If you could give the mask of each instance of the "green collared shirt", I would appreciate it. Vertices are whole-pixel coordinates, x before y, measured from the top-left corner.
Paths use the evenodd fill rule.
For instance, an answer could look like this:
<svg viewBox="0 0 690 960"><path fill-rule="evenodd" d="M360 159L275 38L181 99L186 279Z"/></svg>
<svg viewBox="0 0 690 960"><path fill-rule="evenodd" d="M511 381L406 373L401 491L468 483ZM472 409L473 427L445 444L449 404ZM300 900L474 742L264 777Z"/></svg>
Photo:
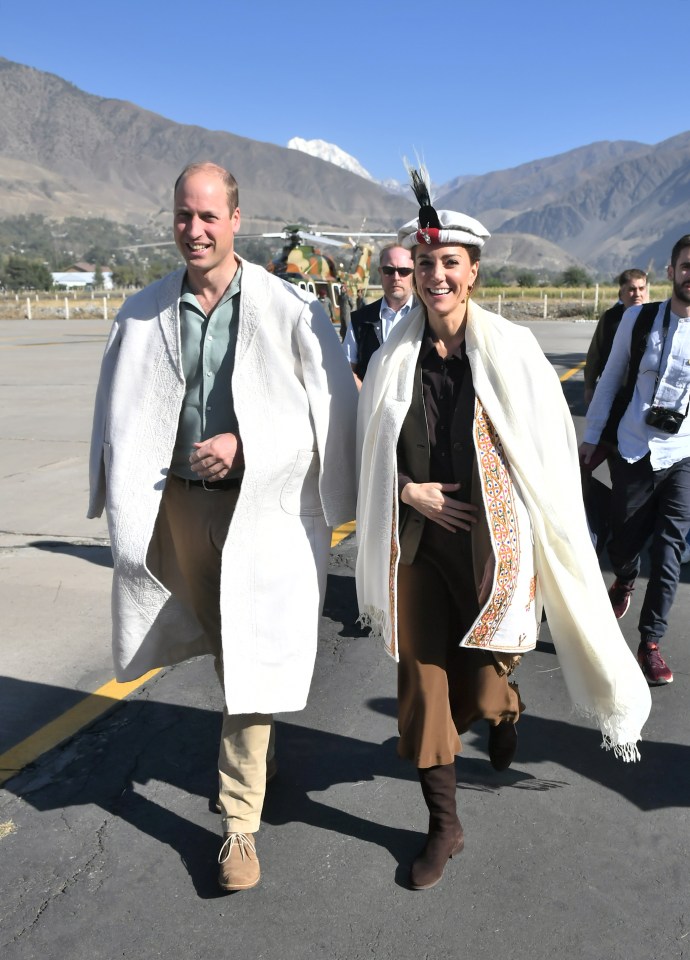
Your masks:
<svg viewBox="0 0 690 960"><path fill-rule="evenodd" d="M239 320L240 290L242 269L239 265L234 277L213 311L207 317L184 277L180 306L180 320L182 364L186 385L171 466L172 473L187 479L199 479L188 464L194 442L202 441L221 433L238 433L238 423L235 413L232 392L232 381ZM230 472L229 476L238 476L243 470L239 468Z"/></svg>

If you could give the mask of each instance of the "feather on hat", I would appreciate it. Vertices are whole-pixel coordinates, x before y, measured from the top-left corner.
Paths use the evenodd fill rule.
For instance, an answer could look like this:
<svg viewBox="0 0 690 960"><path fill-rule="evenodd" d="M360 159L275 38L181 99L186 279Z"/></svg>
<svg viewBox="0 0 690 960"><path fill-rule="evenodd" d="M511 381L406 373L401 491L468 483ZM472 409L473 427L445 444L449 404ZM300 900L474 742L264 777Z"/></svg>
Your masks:
<svg viewBox="0 0 690 960"><path fill-rule="evenodd" d="M422 164L419 169L409 168L412 189L420 206L418 218L412 220L402 226L398 232L398 243L409 250L418 244L445 243L450 244L454 243L482 248L490 233L479 221L460 212L445 210L437 211L433 206L430 195L430 182L428 172Z"/></svg>

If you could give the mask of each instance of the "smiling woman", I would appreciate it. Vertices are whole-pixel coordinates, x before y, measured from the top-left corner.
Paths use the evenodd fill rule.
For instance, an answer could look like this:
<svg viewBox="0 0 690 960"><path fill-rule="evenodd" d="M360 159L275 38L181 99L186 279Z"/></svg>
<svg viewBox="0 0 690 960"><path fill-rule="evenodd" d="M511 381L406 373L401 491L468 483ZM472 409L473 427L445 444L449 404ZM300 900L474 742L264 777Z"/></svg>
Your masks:
<svg viewBox="0 0 690 960"><path fill-rule="evenodd" d="M581 496L575 434L565 398L551 367L530 332L476 306L470 296L477 278L481 250L489 234L479 222L460 212L433 209L424 177L413 170L413 184L421 213L399 230L398 243L413 253L415 286L420 303L374 355L361 391L358 415L359 472L357 590L361 613L398 663L398 753L416 765L429 817L428 837L409 874L412 889L425 889L439 882L448 859L464 848L463 830L456 812L455 755L462 750L460 735L479 719L488 724L488 754L495 771L511 766L517 747L516 723L524 706L517 685L508 681L524 653L536 647L544 604L567 684L577 709L600 724L606 746L628 759L637 758L636 743L650 707L649 692L613 616L586 525ZM589 641L597 635L596 654Z"/></svg>
<svg viewBox="0 0 690 960"><path fill-rule="evenodd" d="M464 331L467 309L467 299L473 288L479 270L479 248L475 246L469 247L446 245L435 245L433 249L425 246L415 248L415 283L418 296L426 308L428 321L437 338L437 349L442 357L452 354L464 339Z"/></svg>

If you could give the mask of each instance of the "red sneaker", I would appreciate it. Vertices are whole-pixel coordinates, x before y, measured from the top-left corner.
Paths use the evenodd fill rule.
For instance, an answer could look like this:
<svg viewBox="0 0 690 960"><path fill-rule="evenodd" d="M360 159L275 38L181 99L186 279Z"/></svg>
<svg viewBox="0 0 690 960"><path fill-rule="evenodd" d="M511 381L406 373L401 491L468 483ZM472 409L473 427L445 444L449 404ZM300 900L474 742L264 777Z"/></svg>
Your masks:
<svg viewBox="0 0 690 960"><path fill-rule="evenodd" d="M662 685L673 682L673 675L670 669L659 652L658 644L654 642L646 642L641 642L637 652L637 659L644 676L650 686Z"/></svg>
<svg viewBox="0 0 690 960"><path fill-rule="evenodd" d="M634 581L627 582L616 579L608 591L608 595L615 615L617 619L621 619L628 610L631 602L632 593L634 589Z"/></svg>

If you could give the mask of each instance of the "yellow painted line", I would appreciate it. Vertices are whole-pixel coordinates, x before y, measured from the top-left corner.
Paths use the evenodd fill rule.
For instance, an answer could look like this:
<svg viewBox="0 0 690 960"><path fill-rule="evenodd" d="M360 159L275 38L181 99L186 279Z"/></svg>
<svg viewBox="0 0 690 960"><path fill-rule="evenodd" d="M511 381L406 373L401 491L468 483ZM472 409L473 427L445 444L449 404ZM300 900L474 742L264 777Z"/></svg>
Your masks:
<svg viewBox="0 0 690 960"><path fill-rule="evenodd" d="M586 361L582 361L575 367L566 372L558 378L563 382L569 379L580 371L584 369Z"/></svg>
<svg viewBox="0 0 690 960"><path fill-rule="evenodd" d="M0 785L21 771L24 767L69 738L112 708L118 702L140 687L161 671L156 668L134 681L123 683L111 680L93 693L87 695L73 707L10 749L0 756Z"/></svg>
<svg viewBox="0 0 690 960"><path fill-rule="evenodd" d="M337 545L344 539L355 531L356 527L355 521L351 521L332 531L331 548Z"/></svg>
<svg viewBox="0 0 690 960"><path fill-rule="evenodd" d="M0 785L20 772L24 767L69 738L109 710L117 703L136 690L161 670L156 669L129 683L121 683L111 680L93 693L88 695L76 705L0 756ZM332 531L331 548L356 531L355 521L351 521ZM565 381L583 369L585 365L584 361L560 376L560 382Z"/></svg>
<svg viewBox="0 0 690 960"><path fill-rule="evenodd" d="M10 749L0 756L0 785L19 773L24 767L38 759L42 755L68 739L108 711L117 703L139 688L161 670L155 669L134 681L123 683L111 680L91 694L87 694L79 703ZM351 521L334 530L332 534L331 546L335 546L355 531L355 522Z"/></svg>

